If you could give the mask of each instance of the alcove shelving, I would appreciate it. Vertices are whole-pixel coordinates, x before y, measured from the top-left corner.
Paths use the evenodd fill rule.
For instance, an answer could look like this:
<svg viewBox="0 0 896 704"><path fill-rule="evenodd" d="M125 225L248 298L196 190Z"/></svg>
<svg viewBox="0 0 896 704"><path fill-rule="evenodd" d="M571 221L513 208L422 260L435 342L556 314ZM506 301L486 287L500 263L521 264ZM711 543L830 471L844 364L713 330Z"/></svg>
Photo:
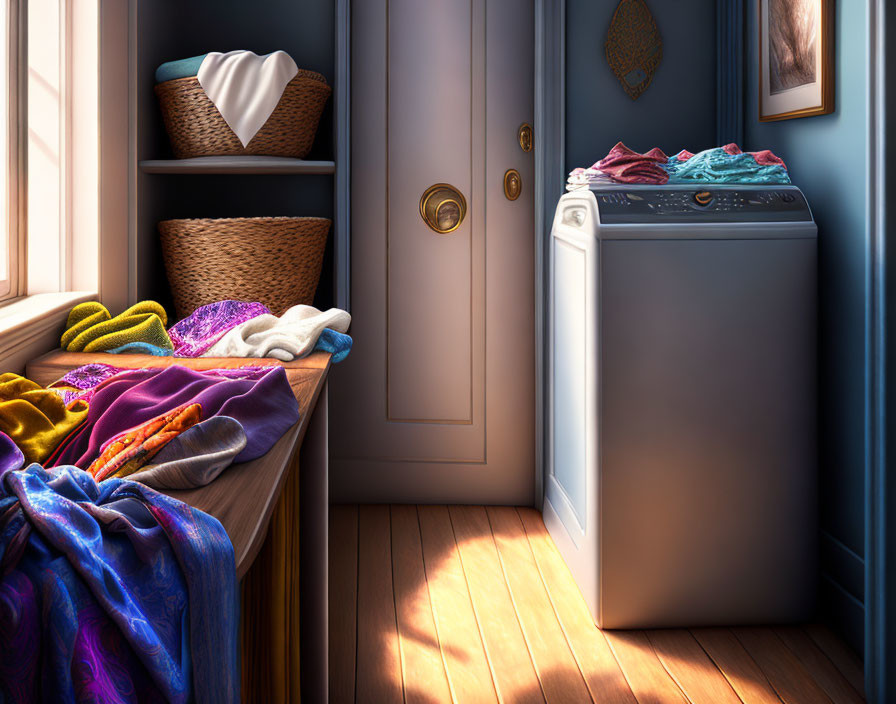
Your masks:
<svg viewBox="0 0 896 704"><path fill-rule="evenodd" d="M257 0L251 3L233 0L137 0L130 76L135 92L131 107L134 141L131 198L130 268L133 298L158 300L171 311L171 298L162 261L157 222L172 218L315 216L333 219L315 304L323 308L338 305L347 308L347 292L341 288L347 279L348 177L347 140L348 0ZM161 63L216 51L228 51L246 48L260 54L282 49L291 55L299 67L321 73L333 89L322 116L316 138L307 159L259 156L226 156L174 159L154 90L154 71Z"/></svg>

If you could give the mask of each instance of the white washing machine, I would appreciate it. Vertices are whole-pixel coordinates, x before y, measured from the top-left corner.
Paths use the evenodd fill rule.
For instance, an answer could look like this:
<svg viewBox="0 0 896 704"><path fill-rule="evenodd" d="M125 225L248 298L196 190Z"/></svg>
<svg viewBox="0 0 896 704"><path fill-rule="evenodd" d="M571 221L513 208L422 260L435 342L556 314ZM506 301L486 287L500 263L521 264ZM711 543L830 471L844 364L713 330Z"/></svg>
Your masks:
<svg viewBox="0 0 896 704"><path fill-rule="evenodd" d="M816 329L817 325L816 227L804 195L794 186L631 186L612 184L565 194L556 209L551 241L548 444L544 509L545 523L572 572L597 624L603 628L640 628L790 622L812 615L817 571Z"/></svg>

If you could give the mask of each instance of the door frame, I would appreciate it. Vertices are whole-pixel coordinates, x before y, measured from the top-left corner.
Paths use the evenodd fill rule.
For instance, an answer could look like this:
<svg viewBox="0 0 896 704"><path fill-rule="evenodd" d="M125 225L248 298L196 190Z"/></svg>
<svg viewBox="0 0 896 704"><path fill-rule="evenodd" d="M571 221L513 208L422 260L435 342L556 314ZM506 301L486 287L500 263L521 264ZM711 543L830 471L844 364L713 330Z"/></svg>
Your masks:
<svg viewBox="0 0 896 704"><path fill-rule="evenodd" d="M551 380L547 372L548 288L546 284L550 263L550 236L556 202L564 192L565 182L565 37L566 5L565 0L535 0L535 209L535 258L535 443L535 504L537 509L542 510L544 495L544 474L549 461L550 425L546 412L546 399L550 398Z"/></svg>
<svg viewBox="0 0 896 704"><path fill-rule="evenodd" d="M886 165L895 152L887 135L887 108L896 98L896 72L886 70L888 56L886 38L896 27L895 15L886 16L886 0L869 0L867 38L869 68L867 90L868 139L867 214L870 238L866 269L866 318L868 330L866 344L866 416L865 529L865 683L867 700L872 703L890 701L896 689L896 675L894 671L894 644L896 640L896 618L892 607L888 608L887 595L896 593L896 490L890 480L896 477L889 469L888 459L896 450L896 348L888 343L896 324L896 307L887 303L896 300L896 277L888 275L887 266L894 257L888 244L893 230L886 216L886 203L896 196L896 184L886 178ZM889 59L896 53L891 47Z"/></svg>

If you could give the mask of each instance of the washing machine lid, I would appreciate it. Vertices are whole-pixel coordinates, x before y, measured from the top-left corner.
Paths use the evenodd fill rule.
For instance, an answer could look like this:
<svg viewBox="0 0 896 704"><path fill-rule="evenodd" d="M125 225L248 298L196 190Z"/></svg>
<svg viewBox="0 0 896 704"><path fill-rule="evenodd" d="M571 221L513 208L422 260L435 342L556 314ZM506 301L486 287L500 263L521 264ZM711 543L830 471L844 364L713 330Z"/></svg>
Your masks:
<svg viewBox="0 0 896 704"><path fill-rule="evenodd" d="M591 188L597 201L600 225L618 225L675 223L680 224L712 223L811 223L813 219L808 203L798 187L790 185L727 185L716 184L655 186L614 184L595 184Z"/></svg>

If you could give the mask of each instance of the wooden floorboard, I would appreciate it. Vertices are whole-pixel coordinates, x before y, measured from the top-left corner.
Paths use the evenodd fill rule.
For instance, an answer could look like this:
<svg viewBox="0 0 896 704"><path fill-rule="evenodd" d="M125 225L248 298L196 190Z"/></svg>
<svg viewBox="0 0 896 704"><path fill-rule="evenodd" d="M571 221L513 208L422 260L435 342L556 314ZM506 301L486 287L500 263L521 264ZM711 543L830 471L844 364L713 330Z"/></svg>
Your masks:
<svg viewBox="0 0 896 704"><path fill-rule="evenodd" d="M603 634L596 628L583 598L547 531L540 514L532 508L520 508L518 513L523 524L543 582L546 586L553 606L594 701L603 704L638 704Z"/></svg>
<svg viewBox="0 0 896 704"><path fill-rule="evenodd" d="M507 583L510 589L518 619L526 638L548 704L573 704L592 701L583 676L573 655L541 579L523 527L516 510L511 507L488 507L487 512Z"/></svg>
<svg viewBox="0 0 896 704"><path fill-rule="evenodd" d="M329 630L329 703L334 704L352 704L355 700L355 681L358 580L357 568L358 562L358 506L330 506L328 539L329 549L328 575L329 595L328 608Z"/></svg>
<svg viewBox="0 0 896 704"><path fill-rule="evenodd" d="M359 508L358 610L356 703L380 704L403 701L400 649L396 620L392 575L391 534L389 506L363 506Z"/></svg>
<svg viewBox="0 0 896 704"><path fill-rule="evenodd" d="M771 628L748 627L732 629L735 635L760 668L785 704L832 704L830 699L796 657Z"/></svg>
<svg viewBox="0 0 896 704"><path fill-rule="evenodd" d="M461 563L448 510L446 506L419 506L418 511L422 538L425 569L436 626L454 701L460 704L498 701L488 660L483 645L482 638L470 598L469 591Z"/></svg>
<svg viewBox="0 0 896 704"><path fill-rule="evenodd" d="M725 677L688 630L681 629L648 630L647 636L660 662L692 704L741 704L741 700Z"/></svg>
<svg viewBox="0 0 896 704"><path fill-rule="evenodd" d="M452 506L449 510L463 568L499 694L504 704L545 704L545 699L525 639L516 616L512 599L506 583L486 512L483 507L469 506Z"/></svg>
<svg viewBox="0 0 896 704"><path fill-rule="evenodd" d="M687 704L687 700L679 687L662 665L645 633L641 631L605 631L604 633L636 697L639 704Z"/></svg>
<svg viewBox="0 0 896 704"><path fill-rule="evenodd" d="M498 703L520 704L862 704L862 663L829 629L817 625L769 627L702 628L641 631L602 631L596 627L573 579L536 510L508 507L380 506L332 506L329 527L330 701L339 704L352 702L434 704Z"/></svg>
<svg viewBox="0 0 896 704"><path fill-rule="evenodd" d="M781 700L763 672L729 628L690 629L695 638L726 678L740 698L746 704L781 704Z"/></svg>
<svg viewBox="0 0 896 704"><path fill-rule="evenodd" d="M435 625L424 568L423 553L416 506L391 506L393 582L406 704L425 704L452 700Z"/></svg>
<svg viewBox="0 0 896 704"><path fill-rule="evenodd" d="M860 695L864 697L864 669L860 658L841 640L827 627L819 624L809 624L803 628L818 646L836 666Z"/></svg>
<svg viewBox="0 0 896 704"><path fill-rule="evenodd" d="M821 650L807 633L801 627L781 627L774 630L789 649L794 653L811 676L820 686L830 698L834 704L861 704L864 698L852 687L847 679Z"/></svg>

